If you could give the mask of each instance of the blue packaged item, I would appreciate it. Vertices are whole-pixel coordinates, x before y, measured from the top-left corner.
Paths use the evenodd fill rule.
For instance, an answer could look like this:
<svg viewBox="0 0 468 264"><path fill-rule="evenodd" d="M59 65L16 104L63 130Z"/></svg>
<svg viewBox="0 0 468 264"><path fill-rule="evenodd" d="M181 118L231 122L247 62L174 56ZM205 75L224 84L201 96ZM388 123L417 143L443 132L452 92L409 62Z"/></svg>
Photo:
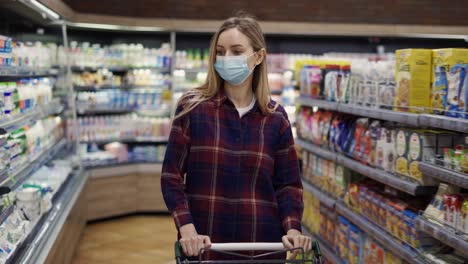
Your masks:
<svg viewBox="0 0 468 264"><path fill-rule="evenodd" d="M446 71L445 67L441 66L436 66L434 69L434 74L435 78L433 86L432 99L432 108L434 109L434 113L437 114L444 114L444 110L446 109L447 105L447 97L448 85Z"/></svg>
<svg viewBox="0 0 468 264"><path fill-rule="evenodd" d="M339 145L341 149L341 152L346 153L348 153L349 149L350 149L353 142L355 125L355 120L351 119L339 126L343 129L340 129L340 136Z"/></svg>
<svg viewBox="0 0 468 264"><path fill-rule="evenodd" d="M457 64L451 68L449 74L447 78L448 84L447 101L446 112L446 116L453 117L459 117L458 111L459 107L459 98L461 89L465 76L465 69L462 64Z"/></svg>
<svg viewBox="0 0 468 264"><path fill-rule="evenodd" d="M458 110L460 119L461 118L468 119L468 105L467 107L468 99L468 75L467 77L468 69L468 64L465 64L464 67L465 73L465 77L462 85L461 86L459 94L459 105Z"/></svg>

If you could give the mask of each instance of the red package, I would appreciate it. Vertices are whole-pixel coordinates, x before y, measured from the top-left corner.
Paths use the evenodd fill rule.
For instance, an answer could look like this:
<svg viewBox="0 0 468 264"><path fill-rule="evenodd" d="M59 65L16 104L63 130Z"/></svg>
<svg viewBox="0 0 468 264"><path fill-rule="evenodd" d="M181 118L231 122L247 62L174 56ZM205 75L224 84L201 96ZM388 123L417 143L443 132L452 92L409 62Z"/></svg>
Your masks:
<svg viewBox="0 0 468 264"><path fill-rule="evenodd" d="M450 209L452 201L452 195L450 195L446 194L445 196L444 194L444 202L443 206L444 214L444 220L445 224L450 225L451 221Z"/></svg>
<svg viewBox="0 0 468 264"><path fill-rule="evenodd" d="M451 197L450 212L451 220L450 222L452 227L456 228L458 224L459 218L460 217L462 202L463 204L462 197L459 195L452 195Z"/></svg>

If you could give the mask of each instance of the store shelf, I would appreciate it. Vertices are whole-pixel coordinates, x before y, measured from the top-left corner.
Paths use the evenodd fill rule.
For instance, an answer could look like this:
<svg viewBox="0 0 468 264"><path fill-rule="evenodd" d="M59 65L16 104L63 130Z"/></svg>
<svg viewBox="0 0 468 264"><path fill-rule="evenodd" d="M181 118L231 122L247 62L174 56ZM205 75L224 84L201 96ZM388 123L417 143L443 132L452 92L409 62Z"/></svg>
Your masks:
<svg viewBox="0 0 468 264"><path fill-rule="evenodd" d="M45 150L31 158L25 165L15 171L11 173L9 179L5 181L0 184L1 186L8 185L11 190L15 190L24 183L24 181L30 177L32 173L36 171L41 167L46 164L51 160L65 147L67 143L65 139L60 140L60 141L45 148Z"/></svg>
<svg viewBox="0 0 468 264"><path fill-rule="evenodd" d="M334 250L327 244L329 243L325 243L320 237L316 236L309 231L308 228L303 225L302 228L303 234L312 238L312 240L316 240L319 244L323 255L332 263L337 264L344 264L345 262L335 254Z"/></svg>
<svg viewBox="0 0 468 264"><path fill-rule="evenodd" d="M342 155L337 155L337 163L341 164L348 168L364 175L375 180L397 189L413 195L430 195L435 193L437 189L437 186L423 186L418 183L381 170L370 167L363 164L359 162L349 158Z"/></svg>
<svg viewBox="0 0 468 264"><path fill-rule="evenodd" d="M304 190L309 192L321 202L321 203L330 208L334 208L336 203L336 199L330 196L306 180L303 179L302 182Z"/></svg>
<svg viewBox="0 0 468 264"><path fill-rule="evenodd" d="M54 202L51 210L42 216L26 239L7 262L9 264L21 264L44 263L60 233L70 213L85 185L88 177L87 173L83 170L78 170L69 175L69 180L64 183L59 191L59 195Z"/></svg>
<svg viewBox="0 0 468 264"><path fill-rule="evenodd" d="M313 99L306 97L301 97L296 100L298 104L311 107L315 106L323 109L335 111L349 114L377 119L391 121L411 125L418 125L419 116L418 114L399 112L378 108L375 108L335 102L331 102L324 100Z"/></svg>
<svg viewBox="0 0 468 264"><path fill-rule="evenodd" d="M305 149L325 159L329 160L336 161L337 155L337 154L333 152L315 145L306 141L302 139L296 138L295 143Z"/></svg>
<svg viewBox="0 0 468 264"><path fill-rule="evenodd" d="M24 67L1 67L0 65L0 77L36 77L55 76L60 75L65 73L64 69L48 68Z"/></svg>
<svg viewBox="0 0 468 264"><path fill-rule="evenodd" d="M86 86L78 85L74 85L74 90L79 92L82 91L93 91L109 89L121 89L125 88L125 86L119 85L84 85Z"/></svg>
<svg viewBox="0 0 468 264"><path fill-rule="evenodd" d="M315 107L319 107L319 108L328 110L337 111L338 107L338 103L334 102L330 102L325 100L312 99L307 97L301 96L296 99L296 103L303 106Z"/></svg>
<svg viewBox="0 0 468 264"><path fill-rule="evenodd" d="M418 114L399 112L384 109L367 107L353 105L347 104L338 104L337 111L354 115L372 118L376 119L396 122L404 124L417 126L419 117Z"/></svg>
<svg viewBox="0 0 468 264"><path fill-rule="evenodd" d="M417 228L422 231L444 243L458 250L459 253L468 259L468 241L465 240L457 234L452 230L448 230L450 229L441 225L438 225L427 220L421 216L416 219L415 223Z"/></svg>
<svg viewBox="0 0 468 264"><path fill-rule="evenodd" d="M165 84L143 85L138 85L127 84L123 85L92 85L86 86L74 85L74 90L78 92L94 91L105 90L110 90L114 89L119 90L135 90L156 91L161 91L165 89L169 89L169 84Z"/></svg>
<svg viewBox="0 0 468 264"><path fill-rule="evenodd" d="M295 139L296 143L305 149L325 159L334 161L365 176L397 189L413 195L420 195L433 194L438 188L434 186L423 186L416 182L411 181L390 173L363 164L345 156L314 145L300 139Z"/></svg>
<svg viewBox="0 0 468 264"><path fill-rule="evenodd" d="M354 212L341 202L338 202L335 207L338 214L342 215L352 222L362 230L368 235L372 237L383 245L394 254L399 257L410 263L416 264L420 264L425 263L418 255L414 250L398 241L385 231L373 223L369 221L364 217Z"/></svg>
<svg viewBox="0 0 468 264"><path fill-rule="evenodd" d="M468 189L468 176L467 174L442 167L425 162L419 163L419 168L423 174L432 177L436 178L440 180L463 188Z"/></svg>
<svg viewBox="0 0 468 264"><path fill-rule="evenodd" d="M419 125L431 127L444 129L453 131L457 131L465 133L468 133L468 119L454 118L449 117L440 115L421 114L419 120Z"/></svg>
<svg viewBox="0 0 468 264"><path fill-rule="evenodd" d="M172 68L168 67L162 67L164 68L158 67L138 67L118 66L114 66L108 67L104 66L96 67L90 67L72 66L71 69L74 72L84 72L86 71L91 72L95 72L102 69L107 69L108 71L117 72L125 72L131 70L148 70L157 71L163 73L170 73Z"/></svg>
<svg viewBox="0 0 468 264"><path fill-rule="evenodd" d="M128 143L167 143L169 138L165 137L130 137L128 138L120 138L101 140L88 140L80 141L80 143L85 143L89 144L94 143L99 145L113 142Z"/></svg>
<svg viewBox="0 0 468 264"><path fill-rule="evenodd" d="M176 71L184 71L185 73L194 74L202 72L202 73L207 72L208 72L208 69L206 68L177 68L173 70Z"/></svg>
<svg viewBox="0 0 468 264"><path fill-rule="evenodd" d="M0 119L0 127L8 131L12 131L22 127L30 124L35 121L46 117L49 115L54 115L59 114L64 111L64 106L59 99L55 99L46 105L40 106L25 113L14 115Z"/></svg>
<svg viewBox="0 0 468 264"><path fill-rule="evenodd" d="M94 107L80 108L80 106L77 106L77 111L78 115L113 115L126 114L131 113L135 111L135 109L131 108L112 108L98 107Z"/></svg>
<svg viewBox="0 0 468 264"><path fill-rule="evenodd" d="M102 163L97 165L93 165L85 166L86 169L91 169L110 168L116 168L124 166L132 165L151 164L162 164L162 161L156 162L157 161L151 162L147 162L139 161L137 162L112 162Z"/></svg>

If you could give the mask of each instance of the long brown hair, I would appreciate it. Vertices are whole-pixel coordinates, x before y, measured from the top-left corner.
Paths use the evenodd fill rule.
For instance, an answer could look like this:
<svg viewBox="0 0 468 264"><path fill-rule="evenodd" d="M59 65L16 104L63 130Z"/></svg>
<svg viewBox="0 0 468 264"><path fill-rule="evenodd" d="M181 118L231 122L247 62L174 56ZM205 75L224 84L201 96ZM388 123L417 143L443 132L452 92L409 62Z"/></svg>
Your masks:
<svg viewBox="0 0 468 264"><path fill-rule="evenodd" d="M178 113L175 119L180 117L186 114L192 110L202 102L211 98L217 94L221 88L223 81L214 68L216 57L216 47L218 40L220 34L229 29L235 28L248 37L253 48L254 52L266 49L266 45L263 33L258 23L254 17L246 14L240 14L224 21L221 26L212 38L210 48L209 67L206 82L201 86L187 91L179 100L178 105L182 106L183 110ZM255 67L253 74L252 87L262 113L267 114L274 112L276 110L277 104L274 106L269 106L270 98L270 91L268 83L266 57L266 53L261 63Z"/></svg>

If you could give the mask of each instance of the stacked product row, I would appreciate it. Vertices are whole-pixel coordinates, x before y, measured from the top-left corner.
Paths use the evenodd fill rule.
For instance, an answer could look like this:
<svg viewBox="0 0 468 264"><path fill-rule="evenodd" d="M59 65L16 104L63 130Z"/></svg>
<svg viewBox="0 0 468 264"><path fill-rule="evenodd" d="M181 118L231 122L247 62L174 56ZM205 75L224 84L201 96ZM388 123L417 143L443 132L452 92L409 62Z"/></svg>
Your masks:
<svg viewBox="0 0 468 264"><path fill-rule="evenodd" d="M114 165L132 163L159 163L163 161L166 148L165 144L157 145L131 145L115 142L98 147L96 144L81 144L81 150L82 164L86 167Z"/></svg>
<svg viewBox="0 0 468 264"><path fill-rule="evenodd" d="M356 214L361 215L405 245L422 254L425 259L439 263L463 263L463 257L453 250L418 229L416 223L420 212L425 211L424 216L440 225L445 225L453 228L457 227L460 234L466 234L465 225L468 213L463 206L463 197L459 189L448 187L442 183L438 193L431 203L425 198L414 199L414 197L401 193L369 179L355 172L303 150L302 155L303 177L315 187L343 202L347 207L352 209ZM360 258L365 261L352 263L388 263L383 261L383 256L376 262L366 262L365 252L370 249L362 246L364 239L357 234L365 235L352 222L341 216L336 218L325 205L321 205L318 199L309 192L305 192L304 197L305 203L304 224L326 241L328 245L336 249L336 254L346 261L348 254L351 262L351 256L355 257L357 252L355 243L365 249ZM320 220L322 224L318 225L314 216L319 210L321 214Z"/></svg>
<svg viewBox="0 0 468 264"><path fill-rule="evenodd" d="M312 98L348 104L353 104L377 108L385 108L403 112L439 114L459 118L467 118L468 78L464 78L468 69L468 49L441 49L435 50L407 49L397 51L394 60L390 57L385 60L371 61L364 59L355 60L343 59L339 60L319 59L299 62L303 67L300 75L301 93Z"/></svg>
<svg viewBox="0 0 468 264"><path fill-rule="evenodd" d="M302 107L299 112L297 123L298 136L316 145L343 154L370 166L401 176L409 177L425 185L430 185L434 183L432 178L423 176L418 163L440 157L445 153L451 153L450 148L457 148L457 155L447 161L447 165L465 172L468 167L468 153L464 145L464 138L462 134L444 131L425 130L416 128L403 127L393 123L352 116L335 112L318 110L314 112L312 108Z"/></svg>
<svg viewBox="0 0 468 264"><path fill-rule="evenodd" d="M57 65L57 46L56 44L36 42L35 43L14 41L8 37L0 35L0 66L21 67L48 68Z"/></svg>
<svg viewBox="0 0 468 264"><path fill-rule="evenodd" d="M152 71L148 69L135 69L127 72L123 75L119 75L107 69L100 69L95 72L91 72L73 73L73 84L76 86L87 87L97 87L97 88L105 86L110 87L133 86L160 86L169 85L171 80L170 75Z"/></svg>
<svg viewBox="0 0 468 264"><path fill-rule="evenodd" d="M2 135L2 138L6 138L6 143L2 146L3 150L0 153L0 171L8 170L13 175L18 169L24 166L55 144L64 137L62 119L59 117L50 117L45 119L36 121L33 125L23 127L9 133Z"/></svg>
<svg viewBox="0 0 468 264"><path fill-rule="evenodd" d="M468 241L468 192L456 186L441 183L437 192L434 198L425 210L423 216L430 221L438 225L442 225L447 227L459 234L462 239Z"/></svg>
<svg viewBox="0 0 468 264"><path fill-rule="evenodd" d="M115 110L123 109L127 110L150 109L160 109L167 108L166 111L171 110L171 101L166 99L165 97L170 97L170 92L168 96L162 91L151 89L133 89L126 91L115 89L108 89L92 92L79 92L77 95L77 107L79 110L100 109L117 109Z"/></svg>
<svg viewBox="0 0 468 264"><path fill-rule="evenodd" d="M76 42L72 42L67 54L68 55L72 65L80 67L113 67L158 68L165 68L170 67L172 58L171 49L169 44L165 43L158 49L145 47L141 44L117 44L101 47L101 44L91 44L87 42L79 44Z"/></svg>
<svg viewBox="0 0 468 264"><path fill-rule="evenodd" d="M84 142L103 141L161 141L168 138L170 130L170 118L158 118L142 117L131 114L127 115L100 116L84 117L79 117L76 124L71 120L67 120L67 137L71 140L75 140L77 136L79 140Z"/></svg>
<svg viewBox="0 0 468 264"><path fill-rule="evenodd" d="M46 105L52 101L52 91L54 80L49 78L26 78L18 81L0 82L0 118L4 118L13 115L21 114L35 110L36 107Z"/></svg>
<svg viewBox="0 0 468 264"><path fill-rule="evenodd" d="M404 261L394 255L383 246L374 240L350 221L342 216L337 216L333 210L321 204L319 200L310 193L304 192L304 210L303 223L310 231L321 238L325 242L327 247L330 247L337 257L341 259L342 263L367 264L399 264ZM330 261L327 263L334 263Z"/></svg>
<svg viewBox="0 0 468 264"><path fill-rule="evenodd" d="M43 166L36 171L16 190L7 194L2 194L3 210L11 210L10 214L3 220L0 226L0 263L5 263L15 252L15 251L28 236L31 233L41 216L48 212L52 206L52 200L54 196L64 183L72 170L72 164L65 160L54 160L51 166Z"/></svg>

